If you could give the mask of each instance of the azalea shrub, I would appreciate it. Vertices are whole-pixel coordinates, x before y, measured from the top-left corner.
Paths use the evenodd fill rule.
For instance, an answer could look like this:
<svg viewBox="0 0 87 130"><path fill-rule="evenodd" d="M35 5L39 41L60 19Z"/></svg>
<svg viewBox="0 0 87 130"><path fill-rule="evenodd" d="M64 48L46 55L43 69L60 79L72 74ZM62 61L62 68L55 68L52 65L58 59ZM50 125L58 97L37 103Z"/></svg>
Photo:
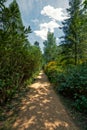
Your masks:
<svg viewBox="0 0 87 130"><path fill-rule="evenodd" d="M48 63L45 70L47 75L48 75L50 81L54 83L55 83L55 87L54 87L56 91L56 92L61 93L61 94L70 98L73 99L74 103L73 106L77 108L79 111L83 111L83 108L86 113L87 111L87 65L85 64L81 64L76 66L74 65L61 66L57 66L57 63L56 65L52 62L53 63Z"/></svg>
<svg viewBox="0 0 87 130"><path fill-rule="evenodd" d="M57 62L56 61L52 61L50 62L46 65L44 71L45 69L45 72L48 76L49 80L53 83L56 83L57 81L57 79L58 73L62 73L62 68L60 66L60 69L57 65Z"/></svg>

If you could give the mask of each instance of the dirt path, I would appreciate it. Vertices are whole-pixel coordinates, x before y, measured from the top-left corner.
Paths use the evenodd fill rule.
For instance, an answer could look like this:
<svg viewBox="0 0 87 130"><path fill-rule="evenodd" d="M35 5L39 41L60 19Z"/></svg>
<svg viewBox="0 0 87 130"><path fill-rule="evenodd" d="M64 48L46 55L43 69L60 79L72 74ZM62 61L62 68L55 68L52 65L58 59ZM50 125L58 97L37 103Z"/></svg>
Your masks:
<svg viewBox="0 0 87 130"><path fill-rule="evenodd" d="M37 79L34 84L33 84L29 87L31 88L29 93L28 91L28 95L26 95L26 98L22 100L22 105L18 114L18 116L15 122L12 127L12 130L79 130L72 121L68 114L67 113L59 98L55 93L47 79L46 75L42 72L41 72L37 78Z"/></svg>

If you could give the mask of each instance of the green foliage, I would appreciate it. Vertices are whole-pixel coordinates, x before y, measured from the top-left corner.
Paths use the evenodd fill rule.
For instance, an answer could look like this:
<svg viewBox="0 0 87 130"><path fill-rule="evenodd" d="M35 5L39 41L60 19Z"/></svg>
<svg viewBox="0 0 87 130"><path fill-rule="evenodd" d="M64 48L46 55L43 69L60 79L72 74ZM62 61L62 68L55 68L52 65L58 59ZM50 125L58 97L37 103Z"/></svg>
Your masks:
<svg viewBox="0 0 87 130"><path fill-rule="evenodd" d="M42 55L40 50L39 47L35 46L31 46L31 45L27 39L28 32L29 33L31 33L31 29L30 26L27 28L24 27L22 21L21 16L17 2L14 0L7 9L4 4L4 0L0 3L0 42L0 103L2 103L12 97L17 90L20 89L21 84L23 84L27 79L31 79L32 76L32 79L35 72L36 74L36 71L40 70L41 66L41 63ZM37 53L37 57L36 55Z"/></svg>
<svg viewBox="0 0 87 130"><path fill-rule="evenodd" d="M60 87L60 91L61 91L68 95L68 92L70 94L73 99L75 94L81 95L85 95L86 97L87 90L87 86L86 88L87 84L87 71L86 66L79 65L79 66L72 68L68 69L68 72L66 69L66 77L65 81L61 83ZM61 89L62 87L62 91Z"/></svg>
<svg viewBox="0 0 87 130"><path fill-rule="evenodd" d="M77 98L75 102L73 104L74 107L81 112L83 112L83 109L86 114L87 112L87 97L83 95L81 96L78 97L80 98Z"/></svg>
<svg viewBox="0 0 87 130"><path fill-rule="evenodd" d="M48 76L51 82L55 83L55 90L60 93L74 100L75 101L74 105L78 110L82 111L84 108L85 113L87 109L86 110L87 106L87 65L83 64L77 66L71 65L70 65L66 67L62 66L62 67L56 65L56 68L54 64L50 63L48 65L47 63L46 70L45 69L46 73Z"/></svg>
<svg viewBox="0 0 87 130"><path fill-rule="evenodd" d="M81 1L79 0L71 0L69 3L70 6L69 7L67 10L67 11L69 18L64 21L63 24L63 30L64 34L65 34L63 38L64 38L63 42L62 51L62 62L63 60L68 64L75 64L75 65L80 63L80 61L84 61L87 60L87 36L86 38L87 34L87 12L84 10L87 10L82 8L84 7L81 7Z"/></svg>
<svg viewBox="0 0 87 130"><path fill-rule="evenodd" d="M56 38L54 37L54 33L48 32L47 36L47 40L43 42L44 46L44 59L46 63L47 63L56 59L57 51Z"/></svg>
<svg viewBox="0 0 87 130"><path fill-rule="evenodd" d="M63 38L62 44L54 49L52 48L54 44L52 35L47 35L50 37L48 37L46 42L44 42L45 47L44 50L44 56L46 60L47 65L45 67L45 71L48 76L49 80L53 83L55 83L55 88L57 92L59 92L65 96L69 97L70 98L74 101L74 105L78 110L87 112L87 0L84 0L83 4L80 0L70 0L69 3L69 7L67 10L68 16L69 16L66 20L62 22L63 26L63 28L64 36L60 38ZM54 58L51 57L54 56Z"/></svg>
<svg viewBox="0 0 87 130"><path fill-rule="evenodd" d="M49 74L49 80L50 78L51 82L55 82L55 77L57 69L57 65L55 61L52 61L48 63L45 67L45 71L48 76Z"/></svg>
<svg viewBox="0 0 87 130"><path fill-rule="evenodd" d="M46 65L45 66L45 72L48 76L48 77L52 83L56 83L57 81L57 77L59 73L60 75L63 71L61 66L57 66L57 62L56 61L52 61L50 62Z"/></svg>

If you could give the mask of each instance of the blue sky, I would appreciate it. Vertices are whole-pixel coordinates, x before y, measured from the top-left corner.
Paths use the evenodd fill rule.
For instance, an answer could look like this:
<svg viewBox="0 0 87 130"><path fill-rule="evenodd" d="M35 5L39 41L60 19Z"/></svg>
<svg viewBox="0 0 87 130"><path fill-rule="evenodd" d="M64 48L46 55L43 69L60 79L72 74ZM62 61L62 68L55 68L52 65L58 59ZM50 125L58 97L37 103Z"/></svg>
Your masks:
<svg viewBox="0 0 87 130"><path fill-rule="evenodd" d="M70 0L16 0L19 6L22 18L23 23L26 28L27 26L28 28L29 24L32 30L32 32L33 33L29 34L28 38L29 40L32 44L36 41L38 41L40 44L41 50L43 47L43 41L46 40L47 36L47 32L49 31L54 32L54 34L56 38L57 44L59 44L60 40L59 41L59 37L63 35L63 31L58 28L62 26L61 22L65 19L66 19L66 8L68 8L68 1ZM11 0L7 0L6 6L7 4L7 6L13 1Z"/></svg>

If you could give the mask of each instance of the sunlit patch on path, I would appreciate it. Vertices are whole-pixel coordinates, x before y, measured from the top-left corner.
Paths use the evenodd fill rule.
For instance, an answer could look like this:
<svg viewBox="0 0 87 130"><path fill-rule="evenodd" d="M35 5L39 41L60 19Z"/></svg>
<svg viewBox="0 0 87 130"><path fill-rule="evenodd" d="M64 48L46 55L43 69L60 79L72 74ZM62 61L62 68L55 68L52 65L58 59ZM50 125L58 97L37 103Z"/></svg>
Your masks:
<svg viewBox="0 0 87 130"><path fill-rule="evenodd" d="M79 130L71 120L71 119L68 115L58 96L57 96L53 90L51 85L48 80L46 76L43 72L41 72L34 83L30 86L30 90L27 94L25 98L23 99L21 104L22 104L20 108L20 112L18 114L16 121L13 123L12 130Z"/></svg>

